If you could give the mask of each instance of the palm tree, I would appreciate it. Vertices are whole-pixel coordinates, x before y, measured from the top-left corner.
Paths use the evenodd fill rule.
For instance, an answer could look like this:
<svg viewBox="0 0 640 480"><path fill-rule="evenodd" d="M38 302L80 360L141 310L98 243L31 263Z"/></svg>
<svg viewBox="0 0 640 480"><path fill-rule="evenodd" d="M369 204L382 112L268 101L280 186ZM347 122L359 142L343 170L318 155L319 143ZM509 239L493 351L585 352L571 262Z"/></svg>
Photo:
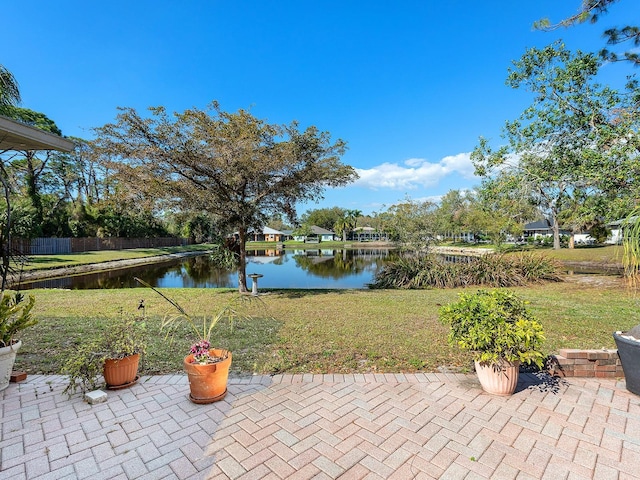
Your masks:
<svg viewBox="0 0 640 480"><path fill-rule="evenodd" d="M347 210L345 215L348 226L349 231L352 233L357 226L357 220L361 215L362 217L362 211L358 210Z"/></svg>
<svg viewBox="0 0 640 480"><path fill-rule="evenodd" d="M2 65L0 65L0 107L15 106L21 102L21 98L17 81L11 72Z"/></svg>
<svg viewBox="0 0 640 480"><path fill-rule="evenodd" d="M346 242L346 238L347 232L349 229L349 224L350 226L346 212L344 217L338 219L334 225L334 228L336 232L342 235L342 238L343 242Z"/></svg>

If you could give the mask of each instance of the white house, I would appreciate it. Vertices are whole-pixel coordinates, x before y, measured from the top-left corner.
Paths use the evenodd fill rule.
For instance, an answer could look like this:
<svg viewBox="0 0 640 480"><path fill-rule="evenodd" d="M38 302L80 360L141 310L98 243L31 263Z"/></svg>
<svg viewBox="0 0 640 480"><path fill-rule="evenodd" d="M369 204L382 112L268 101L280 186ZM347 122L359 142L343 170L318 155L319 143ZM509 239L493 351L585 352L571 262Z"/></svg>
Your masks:
<svg viewBox="0 0 640 480"><path fill-rule="evenodd" d="M310 227L312 233L306 236L302 235L294 235L294 240L298 241L302 241L308 243L316 243L326 241L335 241L335 233L314 225Z"/></svg>

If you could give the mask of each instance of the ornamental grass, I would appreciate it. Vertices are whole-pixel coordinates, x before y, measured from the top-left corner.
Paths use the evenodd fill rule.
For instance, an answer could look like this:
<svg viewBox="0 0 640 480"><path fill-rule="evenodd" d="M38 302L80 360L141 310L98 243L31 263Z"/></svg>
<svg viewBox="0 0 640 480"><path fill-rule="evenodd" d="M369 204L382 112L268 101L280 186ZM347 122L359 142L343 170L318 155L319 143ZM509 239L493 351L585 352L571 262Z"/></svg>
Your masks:
<svg viewBox="0 0 640 480"><path fill-rule="evenodd" d="M473 286L500 287L508 287L523 286L541 282L560 281L560 265L554 260L546 256L529 253L522 253L518 255L491 254L471 258L467 261L458 263L445 262L434 255L404 256L395 261L389 262L376 276L371 288L404 288L408 289L425 288L452 288Z"/></svg>

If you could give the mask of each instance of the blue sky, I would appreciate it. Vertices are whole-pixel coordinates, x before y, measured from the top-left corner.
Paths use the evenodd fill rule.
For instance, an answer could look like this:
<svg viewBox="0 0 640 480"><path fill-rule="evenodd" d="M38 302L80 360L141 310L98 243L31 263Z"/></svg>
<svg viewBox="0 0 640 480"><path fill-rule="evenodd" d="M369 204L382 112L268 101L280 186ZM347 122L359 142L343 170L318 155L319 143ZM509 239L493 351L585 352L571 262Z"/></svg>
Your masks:
<svg viewBox="0 0 640 480"><path fill-rule="evenodd" d="M602 32L610 26L640 23L640 1L623 0L597 23L547 33L532 30L533 21L546 16L556 21L578 11L580 0L329 1L205 0L176 1L114 0L108 2L4 0L3 5L3 47L0 61L19 81L24 107L43 112L57 123L64 135L92 138L91 129L114 120L119 105L140 110L163 104L171 111L205 107L216 99L224 110L250 109L253 114L275 124L298 120L303 128L311 124L347 141L349 148L342 160L357 169L361 177L354 185L326 191L325 199L317 204L303 205L299 209L339 206L368 213L384 210L408 196L415 199L437 198L452 189L466 189L478 184L468 157L481 135L498 144L505 120L515 119L532 102L531 94L505 86L507 68L530 47L546 45L561 37L569 49L595 51L603 47ZM631 69L619 64L605 67L602 81L618 83Z"/></svg>

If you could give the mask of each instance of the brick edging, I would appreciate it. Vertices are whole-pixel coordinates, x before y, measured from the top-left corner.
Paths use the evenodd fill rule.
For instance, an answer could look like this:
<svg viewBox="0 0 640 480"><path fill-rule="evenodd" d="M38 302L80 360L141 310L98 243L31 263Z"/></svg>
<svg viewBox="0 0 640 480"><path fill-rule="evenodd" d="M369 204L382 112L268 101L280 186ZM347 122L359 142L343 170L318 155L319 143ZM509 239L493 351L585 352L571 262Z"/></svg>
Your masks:
<svg viewBox="0 0 640 480"><path fill-rule="evenodd" d="M550 355L549 374L564 377L585 377L608 378L619 378L624 377L622 366L616 350L603 349L599 350L561 349L557 355Z"/></svg>

